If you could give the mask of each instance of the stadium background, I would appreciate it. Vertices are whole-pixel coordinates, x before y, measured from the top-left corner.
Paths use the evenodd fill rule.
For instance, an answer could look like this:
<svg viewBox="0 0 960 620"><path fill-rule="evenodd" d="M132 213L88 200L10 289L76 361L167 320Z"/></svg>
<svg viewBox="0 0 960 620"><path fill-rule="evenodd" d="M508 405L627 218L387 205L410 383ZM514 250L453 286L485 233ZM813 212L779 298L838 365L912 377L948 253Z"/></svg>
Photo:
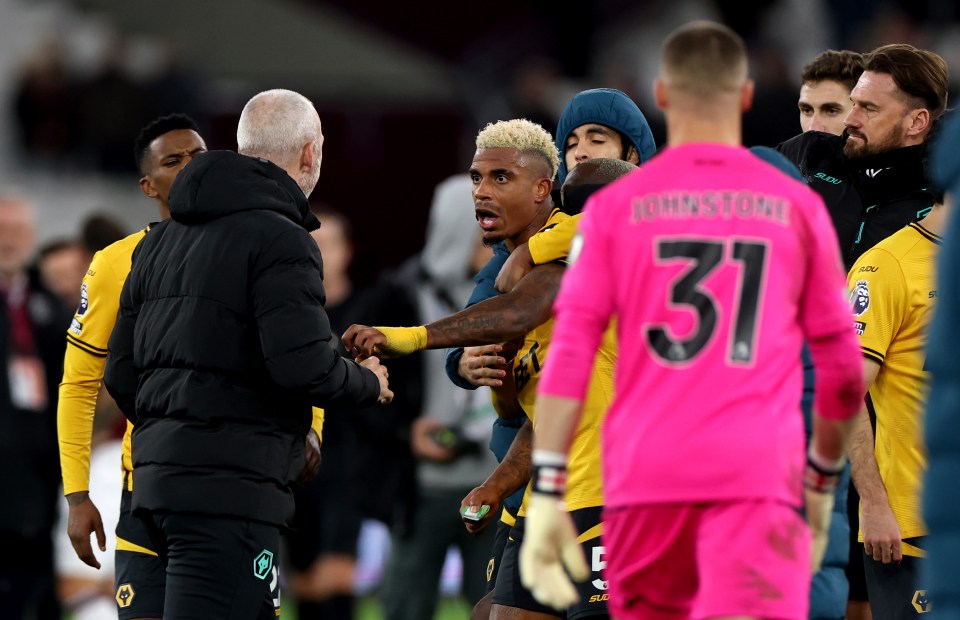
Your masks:
<svg viewBox="0 0 960 620"><path fill-rule="evenodd" d="M83 219L95 211L114 215L132 231L156 217L155 204L140 194L129 148L140 126L159 114L183 110L198 119L210 148L235 148L235 127L242 106L254 93L276 86L300 91L316 102L325 135L323 171L312 201L331 205L352 220L358 249L352 270L359 285L369 283L384 269L421 250L432 189L443 179L468 167L475 132L489 121L522 116L540 122L551 131L570 96L586 87L611 86L624 90L640 104L662 144L662 120L649 95L662 37L681 22L696 18L717 19L735 28L748 41L758 96L745 121L744 142L771 146L798 133L796 105L800 67L826 48L868 50L882 43L906 42L938 52L953 67L951 95L957 95L960 61L960 6L950 0L640 0L602 0L572 4L534 0L484 3L426 2L397 3L336 0L171 0L159 4L117 0L0 0L0 188L24 194L38 206L39 242L75 234ZM449 598L439 618L465 618L464 604ZM456 594L456 560L449 565L444 590ZM378 618L375 601L366 600L362 618ZM360 581L375 588L375 565ZM374 562L383 550L375 545L369 552Z"/></svg>

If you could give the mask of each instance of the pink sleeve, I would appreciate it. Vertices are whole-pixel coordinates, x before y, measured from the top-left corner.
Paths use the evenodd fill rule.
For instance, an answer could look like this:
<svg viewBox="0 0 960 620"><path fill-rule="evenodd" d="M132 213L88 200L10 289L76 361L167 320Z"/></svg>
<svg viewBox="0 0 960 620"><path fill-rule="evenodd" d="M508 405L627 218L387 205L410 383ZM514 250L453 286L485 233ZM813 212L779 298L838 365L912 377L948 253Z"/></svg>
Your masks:
<svg viewBox="0 0 960 620"><path fill-rule="evenodd" d="M815 409L823 418L844 419L857 414L864 395L862 362L858 342L852 326L852 318L846 295L845 279L835 231L820 197L811 191L808 196L818 204L804 212L803 247L807 249L805 279L800 296L800 317L806 339L810 348L816 375Z"/></svg>
<svg viewBox="0 0 960 620"><path fill-rule="evenodd" d="M610 215L608 208L598 219L595 199L591 199L580 222L578 237L573 242L569 259L573 264L567 268L554 308L556 320L551 341L549 357L539 384L539 393L582 400L586 394L596 353L612 312L614 295L613 284L614 280L610 238L602 228L602 219Z"/></svg>

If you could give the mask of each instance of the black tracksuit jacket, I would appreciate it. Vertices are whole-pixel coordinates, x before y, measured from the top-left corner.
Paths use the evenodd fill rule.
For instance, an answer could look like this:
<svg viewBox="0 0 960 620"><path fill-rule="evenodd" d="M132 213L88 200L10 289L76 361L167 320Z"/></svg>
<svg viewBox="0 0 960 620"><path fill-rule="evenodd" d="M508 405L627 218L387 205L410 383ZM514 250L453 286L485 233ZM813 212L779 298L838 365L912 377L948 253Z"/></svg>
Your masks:
<svg viewBox="0 0 960 620"><path fill-rule="evenodd" d="M930 189L925 168L925 145L905 147L861 158L849 159L842 153L845 137L811 130L780 144L777 149L797 165L809 186L820 194L828 209L837 233L844 262L847 269L867 250L911 222L924 217L939 197Z"/></svg>

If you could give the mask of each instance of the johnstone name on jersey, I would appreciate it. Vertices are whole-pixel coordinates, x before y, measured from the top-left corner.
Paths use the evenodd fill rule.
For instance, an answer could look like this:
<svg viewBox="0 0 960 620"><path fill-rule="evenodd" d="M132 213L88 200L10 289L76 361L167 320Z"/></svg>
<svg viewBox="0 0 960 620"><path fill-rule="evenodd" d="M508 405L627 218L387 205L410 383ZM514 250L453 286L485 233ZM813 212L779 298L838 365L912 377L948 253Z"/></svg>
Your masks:
<svg viewBox="0 0 960 620"><path fill-rule="evenodd" d="M695 218L712 219L743 219L764 220L784 226L789 226L789 217L790 203L785 197L741 191L667 191L635 197L632 202L633 212L632 223L636 224L646 220L663 219L691 219Z"/></svg>

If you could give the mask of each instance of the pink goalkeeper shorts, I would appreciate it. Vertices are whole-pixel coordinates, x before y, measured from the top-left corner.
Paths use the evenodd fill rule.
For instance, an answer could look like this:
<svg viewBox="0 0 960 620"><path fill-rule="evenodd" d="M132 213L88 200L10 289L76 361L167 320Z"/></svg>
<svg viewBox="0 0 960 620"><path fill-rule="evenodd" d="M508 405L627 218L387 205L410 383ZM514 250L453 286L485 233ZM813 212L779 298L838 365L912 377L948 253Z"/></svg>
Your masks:
<svg viewBox="0 0 960 620"><path fill-rule="evenodd" d="M606 577L609 581L609 603L612 614L619 620L656 620L699 619L743 615L762 618L806 620L808 611L811 537L804 520L796 510L785 504L771 500L744 500L692 504L656 504L607 509L604 513L604 538L607 560Z"/></svg>

